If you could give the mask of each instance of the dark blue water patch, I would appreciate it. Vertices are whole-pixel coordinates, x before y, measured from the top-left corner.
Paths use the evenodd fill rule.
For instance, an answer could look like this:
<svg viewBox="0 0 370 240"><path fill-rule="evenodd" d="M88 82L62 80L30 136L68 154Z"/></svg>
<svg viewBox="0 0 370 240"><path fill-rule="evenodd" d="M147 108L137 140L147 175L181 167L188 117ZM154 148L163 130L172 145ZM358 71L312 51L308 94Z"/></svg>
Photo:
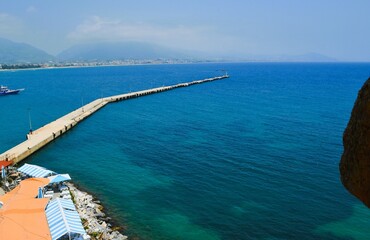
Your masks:
<svg viewBox="0 0 370 240"><path fill-rule="evenodd" d="M12 72L1 72L5 83L13 87L26 87L26 91L15 97L0 99L9 114L3 116L0 143L4 150L23 139L28 127L28 110L30 106L34 126L40 126L80 106L82 100L86 102L103 96L203 78L222 73L219 69L227 69L232 78L225 80L213 82L108 105L59 139L31 157L28 162L42 165L60 173L68 172L81 187L97 195L120 223L127 225L129 234L144 239L256 239L260 238L283 239L358 239L369 234L365 228L354 226L353 222L362 222L367 220L366 209L358 207L359 202L346 192L340 183L338 165L342 150L342 134L348 120L358 90L369 75L370 64L300 64L250 63L246 64L220 64L174 65L92 68Z"/></svg>

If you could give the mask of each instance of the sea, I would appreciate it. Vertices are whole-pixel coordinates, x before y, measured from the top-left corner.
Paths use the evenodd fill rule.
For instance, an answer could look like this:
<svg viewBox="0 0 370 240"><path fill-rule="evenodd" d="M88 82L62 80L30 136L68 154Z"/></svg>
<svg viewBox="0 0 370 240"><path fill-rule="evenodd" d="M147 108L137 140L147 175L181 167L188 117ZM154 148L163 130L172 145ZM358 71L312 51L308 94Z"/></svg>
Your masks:
<svg viewBox="0 0 370 240"><path fill-rule="evenodd" d="M342 136L349 119L358 91L370 75L370 63L202 63L204 64L120 66L8 71L0 71L0 84L14 88L26 88L21 94L0 97L0 153L25 140L29 128L36 129L98 98L113 95L222 75L227 71L231 78L160 93L108 105L44 148L23 162L40 165L59 173L70 173L74 183L100 200L116 224L123 227L122 231L132 239L156 240L285 239L370 239L370 210L354 197L342 186L338 167L343 150Z"/></svg>

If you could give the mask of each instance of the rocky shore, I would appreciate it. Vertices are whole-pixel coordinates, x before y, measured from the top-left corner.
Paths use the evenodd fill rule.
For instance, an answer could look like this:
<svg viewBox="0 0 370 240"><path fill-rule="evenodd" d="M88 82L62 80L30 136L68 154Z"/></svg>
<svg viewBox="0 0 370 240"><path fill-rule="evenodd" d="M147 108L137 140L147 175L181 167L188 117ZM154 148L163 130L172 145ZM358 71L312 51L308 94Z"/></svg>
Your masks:
<svg viewBox="0 0 370 240"><path fill-rule="evenodd" d="M343 145L344 149L340 163L340 167L341 181L348 191L361 200L366 206L370 208L370 150L370 79L369 77L358 93L358 95L353 107L350 119L343 135Z"/></svg>
<svg viewBox="0 0 370 240"><path fill-rule="evenodd" d="M65 184L68 186L70 191L77 210L82 220L83 225L91 239L118 240L126 240L128 237L124 235L119 232L109 223L111 219L103 212L103 207L100 202L94 199L93 196L76 188L72 183Z"/></svg>

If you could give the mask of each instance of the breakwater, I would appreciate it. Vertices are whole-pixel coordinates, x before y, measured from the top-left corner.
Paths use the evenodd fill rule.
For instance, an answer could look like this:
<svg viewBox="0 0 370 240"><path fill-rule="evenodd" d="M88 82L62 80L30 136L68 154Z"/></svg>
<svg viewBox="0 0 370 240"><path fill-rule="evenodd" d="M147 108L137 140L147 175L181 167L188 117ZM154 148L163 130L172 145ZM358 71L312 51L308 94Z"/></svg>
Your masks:
<svg viewBox="0 0 370 240"><path fill-rule="evenodd" d="M13 161L14 164L23 160L57 138L94 113L109 103L121 101L139 97L167 91L183 87L224 79L230 77L227 75L226 75L200 80L161 87L113 96L97 99L87 104L40 128L27 134L27 140L8 150L1 154L0 155L0 161Z"/></svg>

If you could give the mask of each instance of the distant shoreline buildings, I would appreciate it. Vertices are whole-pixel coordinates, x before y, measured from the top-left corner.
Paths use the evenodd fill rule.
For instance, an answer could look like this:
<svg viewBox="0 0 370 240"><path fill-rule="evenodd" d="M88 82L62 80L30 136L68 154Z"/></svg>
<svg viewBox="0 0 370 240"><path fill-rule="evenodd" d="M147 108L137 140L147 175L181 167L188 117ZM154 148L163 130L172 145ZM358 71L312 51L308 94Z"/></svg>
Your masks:
<svg viewBox="0 0 370 240"><path fill-rule="evenodd" d="M220 60L205 60L183 59L126 59L124 60L118 60L96 61L78 61L58 62L36 63L24 63L4 64L0 64L0 70L6 70L29 69L55 68L74 67L84 67L107 66L116 66L139 65L143 65L166 64L182 64L201 63L224 62Z"/></svg>

